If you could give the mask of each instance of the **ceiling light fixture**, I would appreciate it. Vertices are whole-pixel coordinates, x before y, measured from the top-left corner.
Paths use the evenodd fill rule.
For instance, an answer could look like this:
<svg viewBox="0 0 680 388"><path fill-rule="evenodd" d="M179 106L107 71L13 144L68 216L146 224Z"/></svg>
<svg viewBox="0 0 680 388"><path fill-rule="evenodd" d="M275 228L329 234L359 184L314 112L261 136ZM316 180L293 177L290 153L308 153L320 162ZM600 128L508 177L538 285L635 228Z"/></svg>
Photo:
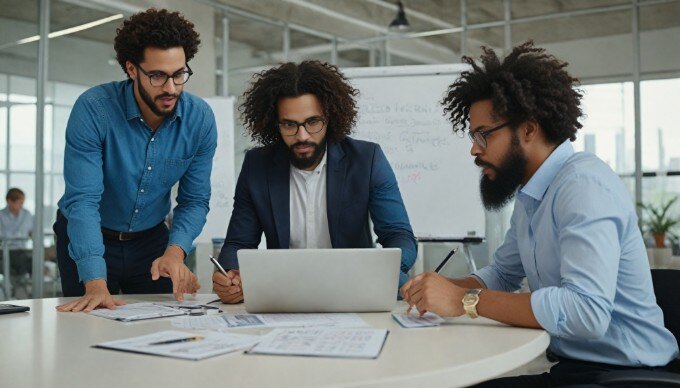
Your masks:
<svg viewBox="0 0 680 388"><path fill-rule="evenodd" d="M70 34L92 28L113 21L123 18L123 14L117 14L112 16L87 23L77 26L49 33L47 38L53 38ZM33 42L41 40L39 35L35 35L27 38L21 39L17 41L0 46L0 50L11 47Z"/></svg>
<svg viewBox="0 0 680 388"><path fill-rule="evenodd" d="M397 1L398 10L396 18L390 23L389 28L390 31L399 32L405 32L410 31L411 27L406 17L403 5L401 1Z"/></svg>

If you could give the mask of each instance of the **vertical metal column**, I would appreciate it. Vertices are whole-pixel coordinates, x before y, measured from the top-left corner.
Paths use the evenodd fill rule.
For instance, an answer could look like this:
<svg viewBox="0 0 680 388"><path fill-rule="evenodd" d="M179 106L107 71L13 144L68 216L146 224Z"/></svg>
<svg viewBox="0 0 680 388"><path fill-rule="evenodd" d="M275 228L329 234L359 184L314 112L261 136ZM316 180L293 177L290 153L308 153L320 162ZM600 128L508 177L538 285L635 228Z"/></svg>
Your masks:
<svg viewBox="0 0 680 388"><path fill-rule="evenodd" d="M510 0L504 0L504 37L505 39L504 44L504 48L506 55L509 53L512 47L511 24L510 25L511 15L511 7Z"/></svg>
<svg viewBox="0 0 680 388"><path fill-rule="evenodd" d="M461 11L461 26L462 30L461 35L460 51L461 57L466 55L467 49L467 14L466 16L467 10L467 0L461 0L460 13Z"/></svg>
<svg viewBox="0 0 680 388"><path fill-rule="evenodd" d="M32 265L33 269L32 284L32 298L41 298L43 294L44 239L44 139L46 90L48 69L49 32L50 0L40 0L39 22L40 38L38 46L38 67L36 79L37 88L36 93L37 99L36 122L36 160L35 183L35 216L32 236L33 240Z"/></svg>
<svg viewBox="0 0 680 388"><path fill-rule="evenodd" d="M286 24L283 31L283 49L284 61L289 61L290 59L290 27Z"/></svg>
<svg viewBox="0 0 680 388"><path fill-rule="evenodd" d="M228 83L229 85L229 77L228 72L229 68L228 64L229 58L229 21L225 15L222 19L222 61L221 65L222 77L222 91L221 96L228 96L229 94Z"/></svg>
<svg viewBox="0 0 680 388"><path fill-rule="evenodd" d="M331 64L336 65L337 65L338 59L338 41L337 37L334 37L332 41L331 61Z"/></svg>
<svg viewBox="0 0 680 388"><path fill-rule="evenodd" d="M640 90L641 70L639 18L639 7L638 0L633 0L632 14L633 62L634 107L635 125L635 202L642 202L643 198L642 193L642 166L641 123L641 97ZM641 209L636 207L639 223L641 222Z"/></svg>
<svg viewBox="0 0 680 388"><path fill-rule="evenodd" d="M391 60L388 48L388 40L387 38L383 41L382 50L382 55L381 66L391 66Z"/></svg>

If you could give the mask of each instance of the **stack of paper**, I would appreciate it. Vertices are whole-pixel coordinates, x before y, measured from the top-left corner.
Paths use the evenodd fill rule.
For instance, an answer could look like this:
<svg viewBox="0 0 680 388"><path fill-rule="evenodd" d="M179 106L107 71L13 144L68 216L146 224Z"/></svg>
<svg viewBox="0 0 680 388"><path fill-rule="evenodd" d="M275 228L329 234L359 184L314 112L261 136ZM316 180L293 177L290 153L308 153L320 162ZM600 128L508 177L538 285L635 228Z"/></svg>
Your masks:
<svg viewBox="0 0 680 388"><path fill-rule="evenodd" d="M183 315L186 313L181 310L152 303L148 303L135 303L118 306L115 310L107 309L98 309L94 310L89 314L96 316L125 322L148 319Z"/></svg>
<svg viewBox="0 0 680 388"><path fill-rule="evenodd" d="M303 328L301 329L275 329L263 337L257 345L246 353L255 354L288 355L351 358L378 358L388 333L387 329L357 329L335 328Z"/></svg>
<svg viewBox="0 0 680 388"><path fill-rule="evenodd" d="M177 331L165 331L132 338L101 343L93 347L140 353L191 360L199 360L251 347L259 340L259 336L229 333L209 333L204 335L202 339L191 341L180 341L184 339L194 337L192 333ZM178 341L173 343L157 344L157 342Z"/></svg>
<svg viewBox="0 0 680 388"><path fill-rule="evenodd" d="M227 314L216 316L187 317L177 318L172 321L174 327L196 330L219 330L231 328L236 328L259 327L263 328L292 327L316 327L320 326L329 327L368 327L367 323L356 314L352 313L321 313L313 314L307 313L285 314Z"/></svg>

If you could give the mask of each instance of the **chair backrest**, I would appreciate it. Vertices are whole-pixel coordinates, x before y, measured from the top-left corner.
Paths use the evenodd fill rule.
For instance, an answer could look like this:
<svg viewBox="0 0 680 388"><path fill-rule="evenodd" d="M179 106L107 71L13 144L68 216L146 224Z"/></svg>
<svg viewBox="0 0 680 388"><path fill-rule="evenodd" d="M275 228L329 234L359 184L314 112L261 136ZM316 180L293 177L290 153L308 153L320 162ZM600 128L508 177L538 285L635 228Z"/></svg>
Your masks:
<svg viewBox="0 0 680 388"><path fill-rule="evenodd" d="M651 269L654 290L656 295L657 303L663 311L664 317L664 323L666 327L675 337L677 342L680 334L680 270L662 269Z"/></svg>

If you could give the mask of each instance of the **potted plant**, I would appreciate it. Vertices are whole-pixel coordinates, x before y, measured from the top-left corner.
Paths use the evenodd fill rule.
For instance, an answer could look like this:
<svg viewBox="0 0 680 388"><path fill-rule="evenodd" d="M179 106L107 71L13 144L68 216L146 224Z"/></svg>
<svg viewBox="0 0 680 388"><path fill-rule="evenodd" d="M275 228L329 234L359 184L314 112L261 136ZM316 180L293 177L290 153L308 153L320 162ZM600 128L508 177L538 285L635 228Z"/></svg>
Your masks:
<svg viewBox="0 0 680 388"><path fill-rule="evenodd" d="M680 222L680 220L672 218L670 211L671 208L678 199L678 197L674 197L658 205L638 203L638 206L644 211L643 224L644 229L653 236L656 249L652 249L656 265L667 266L672 255L671 249L666 247L665 241L668 236L670 239L677 238L672 232L671 229Z"/></svg>

